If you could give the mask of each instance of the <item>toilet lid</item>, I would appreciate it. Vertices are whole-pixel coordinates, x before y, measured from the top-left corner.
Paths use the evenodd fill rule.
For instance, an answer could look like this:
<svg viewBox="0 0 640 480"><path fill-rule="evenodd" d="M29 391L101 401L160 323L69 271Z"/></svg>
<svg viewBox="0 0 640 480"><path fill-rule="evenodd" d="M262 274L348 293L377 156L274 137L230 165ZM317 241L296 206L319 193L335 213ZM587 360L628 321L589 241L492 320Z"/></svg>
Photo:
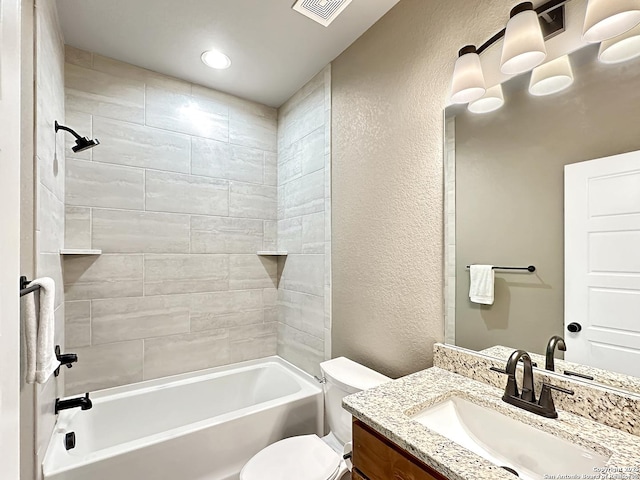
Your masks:
<svg viewBox="0 0 640 480"><path fill-rule="evenodd" d="M241 480L331 480L336 474L340 465L340 456L316 435L308 435L289 438L275 443L264 449L254 456L244 467L240 475Z"/></svg>

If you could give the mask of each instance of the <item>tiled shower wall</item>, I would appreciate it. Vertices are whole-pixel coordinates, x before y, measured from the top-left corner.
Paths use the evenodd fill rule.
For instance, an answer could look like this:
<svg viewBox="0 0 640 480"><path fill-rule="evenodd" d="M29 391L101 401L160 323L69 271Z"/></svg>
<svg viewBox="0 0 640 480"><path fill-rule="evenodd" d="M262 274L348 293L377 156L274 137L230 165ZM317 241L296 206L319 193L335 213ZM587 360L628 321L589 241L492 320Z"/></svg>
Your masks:
<svg viewBox="0 0 640 480"><path fill-rule="evenodd" d="M102 145L82 153L68 155L66 170L66 248L101 249L102 255L64 257L68 349L79 355L80 363L66 373L66 394L73 394L276 354L277 342L277 259L257 256L256 251L276 249L277 219L277 110L67 46L66 57L66 122L82 135L97 137Z"/></svg>
<svg viewBox="0 0 640 480"><path fill-rule="evenodd" d="M35 4L35 103L35 194L36 202L35 225L36 277L52 277L56 283L55 318L56 326L55 341L64 347L64 297L61 260L59 252L63 245L64 232L65 156L63 135L55 133L54 124L56 120L62 123L65 119L64 102L64 46L54 0L38 0ZM44 385L35 385L35 470L38 479L41 475L38 466L42 460L55 424L53 408L56 397L62 393L63 387L52 375Z"/></svg>
<svg viewBox="0 0 640 480"><path fill-rule="evenodd" d="M310 373L319 374L319 362L331 357L331 285L331 70L329 65L279 109L278 132L278 248L290 253L281 265L281 275L278 293L278 354Z"/></svg>

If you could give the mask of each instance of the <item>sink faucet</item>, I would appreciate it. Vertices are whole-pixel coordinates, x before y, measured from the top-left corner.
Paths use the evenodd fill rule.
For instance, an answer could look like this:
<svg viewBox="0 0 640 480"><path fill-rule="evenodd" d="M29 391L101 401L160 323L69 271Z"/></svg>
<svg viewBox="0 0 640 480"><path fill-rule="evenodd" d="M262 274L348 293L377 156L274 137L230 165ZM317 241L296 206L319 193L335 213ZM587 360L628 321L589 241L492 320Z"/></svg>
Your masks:
<svg viewBox="0 0 640 480"><path fill-rule="evenodd" d="M546 350L546 356L545 369L551 371L555 371L555 361L554 356L556 347L561 351L566 351L566 344L563 338L559 336L552 336L549 341Z"/></svg>
<svg viewBox="0 0 640 480"><path fill-rule="evenodd" d="M58 414L60 411L73 408L81 408L81 410L87 410L92 408L92 402L89 398L89 393L86 393L84 397L80 397L64 400L56 399L55 406L55 414Z"/></svg>
<svg viewBox="0 0 640 480"><path fill-rule="evenodd" d="M511 355L507 362L506 369L501 369L491 366L491 370L508 376L507 384L502 399L507 403L547 418L558 418L558 414L555 408L552 395L552 389L570 395L574 395L573 391L545 383L543 383L540 399L536 399L534 388L534 379L532 362L529 354L523 350L516 350ZM519 393L517 384L516 373L517 367L521 358L524 364L523 371L523 378L522 393Z"/></svg>

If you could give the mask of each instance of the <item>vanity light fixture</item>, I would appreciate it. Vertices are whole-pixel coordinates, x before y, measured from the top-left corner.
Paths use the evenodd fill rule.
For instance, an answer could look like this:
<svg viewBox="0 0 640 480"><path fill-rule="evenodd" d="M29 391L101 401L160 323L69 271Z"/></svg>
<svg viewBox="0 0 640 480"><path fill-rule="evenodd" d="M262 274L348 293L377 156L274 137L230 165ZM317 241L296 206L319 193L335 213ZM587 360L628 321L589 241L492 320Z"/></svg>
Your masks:
<svg viewBox="0 0 640 480"><path fill-rule="evenodd" d="M461 49L456 61L452 83L451 98L452 103L460 104L475 102L484 96L486 92L485 82L480 59L480 55L486 50L504 38L501 67L503 73L514 74L530 70L544 61L546 55L545 40L565 31L565 5L568 0L550 0L534 10L532 2L525 2L518 5L511 11L511 18L507 27L496 34L479 47L469 45ZM475 108L480 108L477 104Z"/></svg>
<svg viewBox="0 0 640 480"><path fill-rule="evenodd" d="M624 34L605 41L601 43L598 57L601 62L607 64L611 64L625 62L640 56L640 24Z"/></svg>
<svg viewBox="0 0 640 480"><path fill-rule="evenodd" d="M503 85L499 84L488 89L487 90L484 96L468 105L468 110L473 113L480 114L489 113L497 110L503 106L505 102L502 86Z"/></svg>
<svg viewBox="0 0 640 480"><path fill-rule="evenodd" d="M202 53L201 58L202 62L209 67L215 69L228 69L231 65L231 61L229 57L223 53L219 51L215 50L209 50Z"/></svg>
<svg viewBox="0 0 640 480"><path fill-rule="evenodd" d="M463 104L475 101L482 97L486 91L485 81L480 59L476 47L472 45L468 45L461 49L457 60L455 64L452 85L451 102L458 104Z"/></svg>
<svg viewBox="0 0 640 480"><path fill-rule="evenodd" d="M583 32L583 39L590 43L596 43L613 38L630 30L634 27L640 24L640 0L588 0L585 20Z"/></svg>
<svg viewBox="0 0 640 480"><path fill-rule="evenodd" d="M539 96L544 96L554 94L566 89L574 82L574 77L570 61L568 55L565 55L556 59L539 66L534 69L531 76L529 91L532 95Z"/></svg>
<svg viewBox="0 0 640 480"><path fill-rule="evenodd" d="M524 2L511 9L510 18L506 28L501 63L501 73L514 75L526 72L541 64L545 59L547 54L540 22L532 2Z"/></svg>

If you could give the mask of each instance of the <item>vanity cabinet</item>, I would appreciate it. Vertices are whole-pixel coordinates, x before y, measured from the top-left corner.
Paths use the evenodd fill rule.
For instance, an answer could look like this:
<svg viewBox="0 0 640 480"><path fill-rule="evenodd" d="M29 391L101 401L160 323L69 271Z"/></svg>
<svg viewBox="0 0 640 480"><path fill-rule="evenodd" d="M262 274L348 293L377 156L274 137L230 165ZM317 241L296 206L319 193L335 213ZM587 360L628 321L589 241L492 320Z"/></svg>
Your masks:
<svg viewBox="0 0 640 480"><path fill-rule="evenodd" d="M358 420L353 421L353 465L352 480L449 480L434 470Z"/></svg>

